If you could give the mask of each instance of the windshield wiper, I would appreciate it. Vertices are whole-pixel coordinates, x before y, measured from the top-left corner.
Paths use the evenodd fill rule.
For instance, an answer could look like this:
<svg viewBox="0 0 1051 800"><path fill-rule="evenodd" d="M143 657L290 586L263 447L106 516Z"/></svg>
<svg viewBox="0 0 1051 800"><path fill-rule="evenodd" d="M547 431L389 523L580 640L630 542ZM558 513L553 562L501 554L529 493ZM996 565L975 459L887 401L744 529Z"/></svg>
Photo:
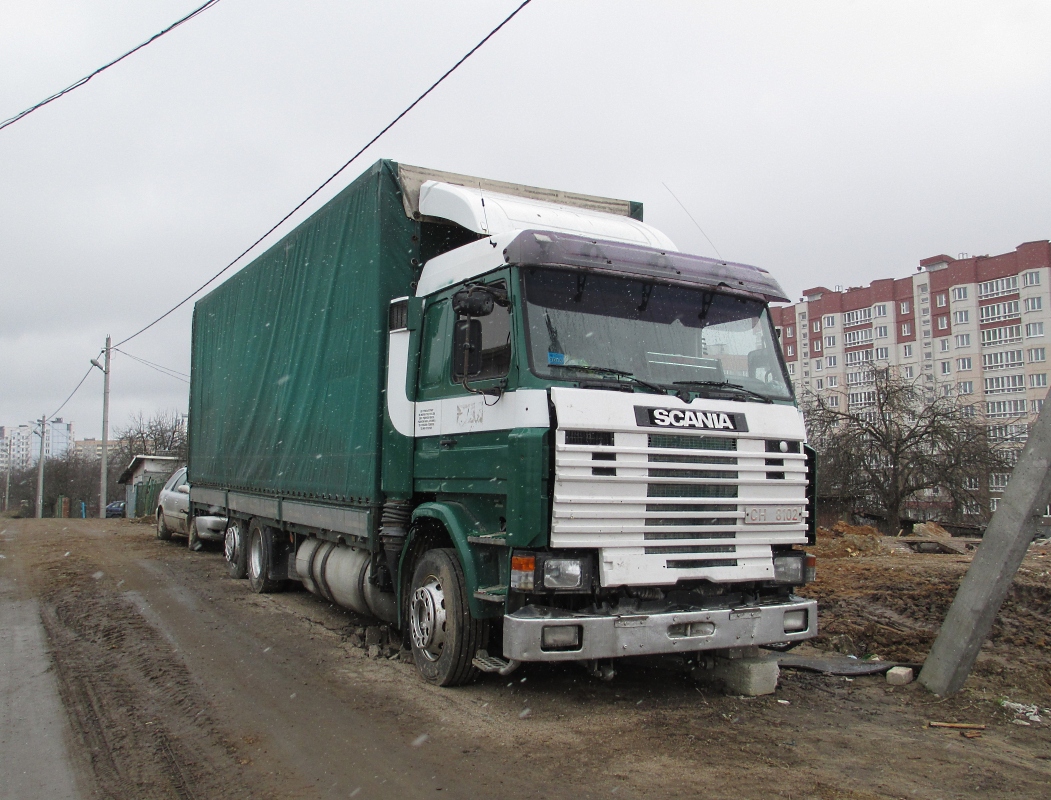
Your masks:
<svg viewBox="0 0 1051 800"><path fill-rule="evenodd" d="M772 404L773 400L764 395L736 384L725 381L675 381L672 385L694 388L703 388L726 389L742 393L768 404Z"/></svg>
<svg viewBox="0 0 1051 800"><path fill-rule="evenodd" d="M550 364L549 366L567 369L573 369L596 374L611 375L627 379L632 382L650 389L656 393L666 394L665 388L638 378L631 372L613 368L593 366L562 364Z"/></svg>

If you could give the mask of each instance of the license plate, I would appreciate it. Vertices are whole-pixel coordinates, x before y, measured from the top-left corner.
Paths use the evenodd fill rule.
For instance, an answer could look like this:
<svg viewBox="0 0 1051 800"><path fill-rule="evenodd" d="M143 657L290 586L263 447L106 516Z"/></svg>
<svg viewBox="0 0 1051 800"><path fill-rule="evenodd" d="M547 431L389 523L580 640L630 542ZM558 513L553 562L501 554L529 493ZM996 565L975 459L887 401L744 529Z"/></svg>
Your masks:
<svg viewBox="0 0 1051 800"><path fill-rule="evenodd" d="M799 507L744 507L744 524L775 524L800 523L803 519L803 509Z"/></svg>

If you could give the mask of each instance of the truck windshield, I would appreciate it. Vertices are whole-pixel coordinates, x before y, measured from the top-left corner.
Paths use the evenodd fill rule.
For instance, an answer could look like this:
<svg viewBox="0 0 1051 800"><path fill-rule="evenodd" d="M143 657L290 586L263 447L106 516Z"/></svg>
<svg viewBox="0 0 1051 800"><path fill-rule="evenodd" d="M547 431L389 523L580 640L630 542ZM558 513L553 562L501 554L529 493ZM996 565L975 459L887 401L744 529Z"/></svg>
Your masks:
<svg viewBox="0 0 1051 800"><path fill-rule="evenodd" d="M792 396L764 302L710 291L582 272L545 268L527 268L522 271L532 372L540 377L561 380L607 375L612 381L625 377L671 389L683 389L705 394L743 389L771 400L790 400Z"/></svg>

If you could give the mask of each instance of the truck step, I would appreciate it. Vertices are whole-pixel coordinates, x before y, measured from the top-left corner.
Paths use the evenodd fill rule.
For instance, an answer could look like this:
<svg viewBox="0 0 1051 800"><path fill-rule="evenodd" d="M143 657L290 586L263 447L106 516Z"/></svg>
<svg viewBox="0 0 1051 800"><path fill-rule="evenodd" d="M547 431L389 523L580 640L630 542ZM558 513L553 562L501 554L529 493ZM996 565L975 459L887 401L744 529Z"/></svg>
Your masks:
<svg viewBox="0 0 1051 800"><path fill-rule="evenodd" d="M479 600L496 603L504 603L506 599L506 587L497 585L499 586L482 587L474 592L474 597Z"/></svg>
<svg viewBox="0 0 1051 800"><path fill-rule="evenodd" d="M497 673L503 675L507 675L514 671L521 663L513 660L508 660L495 656L489 655L487 651L483 649L479 649L472 663L475 668L482 672L489 673Z"/></svg>

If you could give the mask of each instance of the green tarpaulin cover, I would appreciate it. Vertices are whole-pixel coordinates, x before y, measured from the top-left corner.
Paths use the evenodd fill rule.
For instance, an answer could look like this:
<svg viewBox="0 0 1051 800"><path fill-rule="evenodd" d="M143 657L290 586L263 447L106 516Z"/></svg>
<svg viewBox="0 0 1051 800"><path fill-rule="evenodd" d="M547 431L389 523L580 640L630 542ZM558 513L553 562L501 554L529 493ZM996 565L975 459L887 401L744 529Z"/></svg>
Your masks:
<svg viewBox="0 0 1051 800"><path fill-rule="evenodd" d="M415 222L407 217L401 199L396 164L381 160L282 240L197 303L194 312L189 434L189 477L191 484L356 504L379 503L380 454L389 300L409 294L413 275L412 259L418 257Z"/></svg>

